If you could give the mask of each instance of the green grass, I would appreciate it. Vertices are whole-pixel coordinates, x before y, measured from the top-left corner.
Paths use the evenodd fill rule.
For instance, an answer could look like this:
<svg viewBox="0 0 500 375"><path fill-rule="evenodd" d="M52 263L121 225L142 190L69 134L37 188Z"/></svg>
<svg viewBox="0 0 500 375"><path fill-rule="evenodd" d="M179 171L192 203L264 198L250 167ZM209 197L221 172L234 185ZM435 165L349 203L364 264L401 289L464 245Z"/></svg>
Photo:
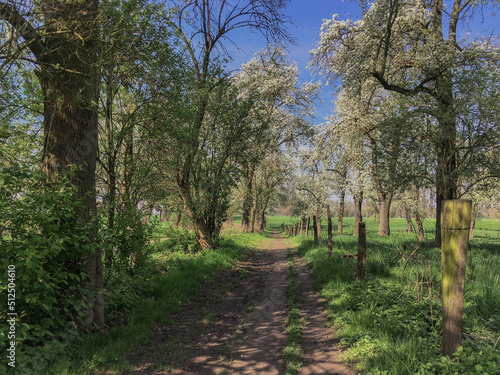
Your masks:
<svg viewBox="0 0 500 375"><path fill-rule="evenodd" d="M300 217L280 216L272 216L268 218L267 219L267 227L273 229L280 229L282 224L287 225L292 225L297 223L300 222L301 218Z"/></svg>
<svg viewBox="0 0 500 375"><path fill-rule="evenodd" d="M428 240L417 243L414 234L404 232L407 222L403 219L391 219L392 234L390 238L377 236L378 222L368 219L366 281L361 283L355 281L357 259L339 257L343 254L357 254L357 238L352 237L350 230L351 218L347 218L344 237L334 236L334 255L328 259L326 244L326 229L322 234L319 245L313 243L311 234L309 239L295 237L293 241L302 242L298 251L305 259L322 286L321 294L325 297L330 320L338 331L338 337L345 350L343 359L353 365L355 369L370 374L457 374L481 373L488 374L500 373L500 278L500 242L495 238L477 237L470 242L468 257L464 303L464 350L460 355L460 362L443 359L439 355L441 340L440 333L442 327L440 293L440 250L433 248L433 236L429 235ZM426 285L418 284L417 280L432 282L431 295ZM427 229L432 229L433 221L428 219L424 223ZM494 229L496 223L487 222Z"/></svg>
<svg viewBox="0 0 500 375"><path fill-rule="evenodd" d="M296 281L297 275L294 265L294 251L287 249L287 263L288 267L287 284L288 306L288 314L286 322L287 339L283 352L286 363L286 375L293 375L298 374L303 364L303 352L300 347L300 343L302 336L303 318L300 311L300 306L301 296L299 288Z"/></svg>
<svg viewBox="0 0 500 375"><path fill-rule="evenodd" d="M153 337L152 327L156 324L171 324L170 315L181 311L183 303L197 296L201 286L212 282L222 269L232 267L235 263L248 255L248 250L257 246L267 236L263 235L242 233L223 239L219 248L214 251L191 252L182 250L183 244L173 252L168 239L151 245L154 252L151 257L152 261L143 272L149 273L140 286L141 290L140 300L127 312L126 324L112 328L108 332L83 336L75 339L69 344L55 343L60 354L57 360L50 363L44 362L43 353L37 355L33 358L28 358L29 352L18 354L18 364L23 364L23 368L18 370L18 374L50 374L85 375L107 369L127 372L129 366L126 360L126 354L135 351ZM173 234L165 229L165 234ZM52 348L44 348L47 353ZM163 237L160 232L156 238Z"/></svg>

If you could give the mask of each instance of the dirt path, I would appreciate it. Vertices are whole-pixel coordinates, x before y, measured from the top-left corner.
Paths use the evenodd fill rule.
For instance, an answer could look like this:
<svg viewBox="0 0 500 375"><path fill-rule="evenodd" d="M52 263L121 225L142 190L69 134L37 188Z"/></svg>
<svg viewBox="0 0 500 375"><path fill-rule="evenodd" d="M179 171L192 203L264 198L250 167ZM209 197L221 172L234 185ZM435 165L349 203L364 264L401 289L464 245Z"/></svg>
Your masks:
<svg viewBox="0 0 500 375"><path fill-rule="evenodd" d="M300 286L303 296L303 301L301 305L302 312L307 318L302 331L302 347L304 351L304 365L301 370L300 375L319 374L327 374L348 375L355 374L350 368L342 364L340 360L340 356L341 352L337 345L332 329L326 326L327 320L327 316L323 308L321 300L318 295L314 290L315 283L303 259L297 257L294 264L298 274L298 278L297 282Z"/></svg>
<svg viewBox="0 0 500 375"><path fill-rule="evenodd" d="M230 374L277 375L285 373L286 366L282 353L286 339L285 323L287 316L287 251L286 242L279 232L270 235L273 239L263 251L253 252L249 259L230 270L222 271L214 284L204 287L198 298L185 304L182 312L171 317L174 323L155 327L154 337L150 342L127 357L133 370L121 374ZM329 329L325 327L326 317L318 297L314 292L314 283L303 260L296 258L295 266L298 272L297 282L304 295L302 310L307 317L303 330L302 348L305 354L305 365L300 374L354 374L339 362L339 354Z"/></svg>
<svg viewBox="0 0 500 375"><path fill-rule="evenodd" d="M286 339L285 323L286 317L286 287L287 270L286 257L286 246L285 241L279 233L275 232L271 235L275 239L271 244L267 252L267 261L260 265L266 274L264 287L261 300L257 304L250 317L253 322L253 326L236 349L238 359L231 363L229 367L230 373L242 374L277 375L284 372L285 368L282 352Z"/></svg>

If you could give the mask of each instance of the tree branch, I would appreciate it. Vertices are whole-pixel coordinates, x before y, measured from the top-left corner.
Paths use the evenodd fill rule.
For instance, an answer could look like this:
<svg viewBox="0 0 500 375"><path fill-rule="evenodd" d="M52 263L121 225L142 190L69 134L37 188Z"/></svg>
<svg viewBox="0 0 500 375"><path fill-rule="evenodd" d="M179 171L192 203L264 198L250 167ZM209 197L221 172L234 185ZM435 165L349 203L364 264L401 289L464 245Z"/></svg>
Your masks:
<svg viewBox="0 0 500 375"><path fill-rule="evenodd" d="M0 20L4 20L11 24L11 26L15 28L26 41L28 47L37 59L41 59L46 51L45 45L42 39L35 29L18 11L14 4L9 4L4 2L0 2Z"/></svg>

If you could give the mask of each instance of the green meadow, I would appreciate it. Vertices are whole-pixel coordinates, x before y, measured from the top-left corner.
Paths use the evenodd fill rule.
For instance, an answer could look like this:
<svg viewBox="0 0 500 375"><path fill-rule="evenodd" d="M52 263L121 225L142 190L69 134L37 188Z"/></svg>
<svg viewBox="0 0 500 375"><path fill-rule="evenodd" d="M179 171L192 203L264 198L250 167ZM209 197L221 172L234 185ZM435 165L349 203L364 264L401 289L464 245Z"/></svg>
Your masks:
<svg viewBox="0 0 500 375"><path fill-rule="evenodd" d="M441 256L440 249L432 248L435 221L430 219L423 221L427 240L417 241L415 233L406 233L406 219L391 219L391 237L381 237L377 235L378 221L366 217L367 239L366 281L360 282L355 281L357 260L341 255L357 253L357 237L351 236L355 218L347 218L343 221L344 235L336 236L336 219L334 218L333 242L334 246L333 255L330 259L327 254L326 219L322 223L322 231L318 244L314 243L311 231L308 238L297 236L292 238L300 254L305 258L315 277L329 315L329 320L336 330L338 339L343 349L343 360L350 363L357 370L367 374L500 374L500 240L497 236L500 225L500 220L476 220L476 236L469 244L464 301L464 341L455 359L440 356L442 320L441 313L442 307L440 298ZM296 223L300 218L284 217L272 217L268 222L271 227Z"/></svg>

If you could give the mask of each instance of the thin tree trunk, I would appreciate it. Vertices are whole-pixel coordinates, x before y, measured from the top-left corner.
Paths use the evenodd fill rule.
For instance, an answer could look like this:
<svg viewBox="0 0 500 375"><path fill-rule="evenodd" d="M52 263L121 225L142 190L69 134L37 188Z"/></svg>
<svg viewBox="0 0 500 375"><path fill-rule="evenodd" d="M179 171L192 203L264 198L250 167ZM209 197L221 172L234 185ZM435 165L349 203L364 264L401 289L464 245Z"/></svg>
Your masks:
<svg viewBox="0 0 500 375"><path fill-rule="evenodd" d="M392 200L392 194L390 193L383 194L378 192L379 201L380 217L378 235L381 236L390 236L390 208Z"/></svg>
<svg viewBox="0 0 500 375"><path fill-rule="evenodd" d="M318 233L317 220L315 215L313 215L313 224L314 242L317 243L318 243Z"/></svg>
<svg viewBox="0 0 500 375"><path fill-rule="evenodd" d="M424 240L425 236L423 226L418 210L415 213L415 219L417 227L418 239L420 240Z"/></svg>
<svg viewBox="0 0 500 375"><path fill-rule="evenodd" d="M308 237L309 230L310 226L310 219L312 219L308 216L307 220L306 229L306 237Z"/></svg>
<svg viewBox="0 0 500 375"><path fill-rule="evenodd" d="M413 232L413 225L412 221L411 214L410 210L405 206L404 208L405 212L405 215L407 223L407 232L409 233Z"/></svg>
<svg viewBox="0 0 500 375"><path fill-rule="evenodd" d="M471 241L474 237L475 229L475 218L474 219L473 217L472 222L470 227L469 238Z"/></svg>
<svg viewBox="0 0 500 375"><path fill-rule="evenodd" d="M269 203L269 197L267 197L261 210L260 209L259 222L259 232L261 233L265 232L266 226L266 213L267 207Z"/></svg>
<svg viewBox="0 0 500 375"><path fill-rule="evenodd" d="M252 199L253 177L253 172L249 166L248 168L244 170L246 182L244 185L245 189L243 203L241 225L244 231L248 232L250 229L250 213L252 205Z"/></svg>
<svg viewBox="0 0 500 375"><path fill-rule="evenodd" d="M254 198L251 213L250 223L251 233L254 233L255 229L255 225L257 209L258 201L258 190L256 184L255 175L253 179L254 193Z"/></svg>
<svg viewBox="0 0 500 375"><path fill-rule="evenodd" d="M345 207L345 190L342 190L340 196L339 208L338 221L338 235L342 235L343 233L343 219Z"/></svg>
<svg viewBox="0 0 500 375"><path fill-rule="evenodd" d="M177 229L178 228L181 222L182 216L182 212L180 209L177 211L176 220L174 225Z"/></svg>

